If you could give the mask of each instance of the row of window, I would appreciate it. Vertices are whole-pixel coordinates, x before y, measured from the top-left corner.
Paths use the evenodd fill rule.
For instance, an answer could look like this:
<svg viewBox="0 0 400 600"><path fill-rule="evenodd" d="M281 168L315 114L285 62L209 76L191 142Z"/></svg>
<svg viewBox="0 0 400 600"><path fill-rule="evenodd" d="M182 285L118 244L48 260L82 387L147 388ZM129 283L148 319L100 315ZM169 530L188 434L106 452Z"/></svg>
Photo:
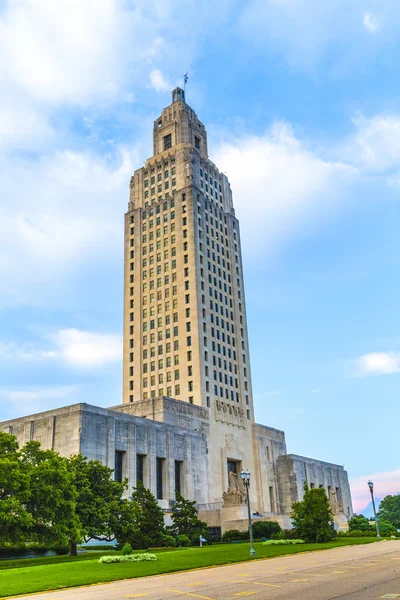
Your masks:
<svg viewBox="0 0 400 600"><path fill-rule="evenodd" d="M156 457L156 499L163 499L165 495L166 465L165 458L160 457ZM114 480L122 482L127 474L126 453L125 451L116 450L114 462ZM148 460L148 455L136 454L136 482L140 481L147 487L150 483L147 476L148 470L147 462ZM174 465L174 488L175 492L182 493L183 469L183 461L175 460Z"/></svg>
<svg viewBox="0 0 400 600"><path fill-rule="evenodd" d="M165 168L164 173L160 172L157 175L157 182L164 180L169 178L169 170ZM154 176L151 176L150 181L150 185L154 185L156 180L155 174ZM145 188L149 187L149 179L145 177L144 182L144 186ZM171 170L171 176L175 175L176 171L176 167L172 167Z"/></svg>

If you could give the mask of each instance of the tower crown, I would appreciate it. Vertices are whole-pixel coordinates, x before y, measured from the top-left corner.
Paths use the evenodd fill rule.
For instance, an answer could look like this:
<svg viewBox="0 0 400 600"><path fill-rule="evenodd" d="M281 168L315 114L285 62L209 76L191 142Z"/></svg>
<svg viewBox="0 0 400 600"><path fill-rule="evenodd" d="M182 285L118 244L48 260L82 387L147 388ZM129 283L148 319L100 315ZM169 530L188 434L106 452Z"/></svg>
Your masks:
<svg viewBox="0 0 400 600"><path fill-rule="evenodd" d="M185 91L178 87L172 91L172 103L162 111L161 116L154 122L153 135L153 154L157 155L178 145L183 145L191 147L198 151L203 158L208 158L207 141L207 134L204 126L200 121L192 108L185 102Z"/></svg>
<svg viewBox="0 0 400 600"><path fill-rule="evenodd" d="M172 91L172 103L178 102L180 101L185 102L185 91L178 87Z"/></svg>

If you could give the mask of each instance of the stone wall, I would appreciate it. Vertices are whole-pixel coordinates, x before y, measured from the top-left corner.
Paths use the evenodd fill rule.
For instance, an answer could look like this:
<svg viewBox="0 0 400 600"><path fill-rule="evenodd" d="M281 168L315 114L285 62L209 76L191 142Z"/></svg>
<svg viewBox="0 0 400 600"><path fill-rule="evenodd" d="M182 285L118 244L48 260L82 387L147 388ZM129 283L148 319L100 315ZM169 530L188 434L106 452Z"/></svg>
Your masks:
<svg viewBox="0 0 400 600"><path fill-rule="evenodd" d="M304 483L310 488L324 488L328 496L331 500L336 523L341 527L346 528L347 520L353 515L350 488L347 473L343 466L291 454L278 457L276 462L280 505L283 513L290 514L292 503L304 499Z"/></svg>
<svg viewBox="0 0 400 600"><path fill-rule="evenodd" d="M181 492L185 497L201 502L208 502L208 455L207 440L198 421L198 430L192 426L196 423L193 417L191 429L167 424L136 416L119 411L97 407L86 404L79 404L22 418L0 423L1 430L15 435L21 445L30 440L40 441L43 449L52 449L67 457L80 452L89 459L99 460L114 470L116 451L122 452L123 477L127 477L129 481L128 496L136 483L137 454L144 456L144 484L156 495L156 458L163 458L163 498L160 504L165 508L169 508L175 500L175 461L181 462Z"/></svg>

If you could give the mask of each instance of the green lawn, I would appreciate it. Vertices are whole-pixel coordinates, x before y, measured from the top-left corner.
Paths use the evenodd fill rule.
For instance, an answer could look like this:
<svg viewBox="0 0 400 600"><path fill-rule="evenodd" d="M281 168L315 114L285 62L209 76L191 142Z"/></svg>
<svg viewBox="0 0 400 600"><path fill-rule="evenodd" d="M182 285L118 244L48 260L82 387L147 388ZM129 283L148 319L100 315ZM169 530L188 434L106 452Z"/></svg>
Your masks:
<svg viewBox="0 0 400 600"><path fill-rule="evenodd" d="M0 565L0 599L9 596L18 595L110 581L153 575L170 572L231 563L254 559L249 559L249 543L209 546L202 548L191 548L166 551L157 553L158 561L151 563L134 563L103 565L98 563L98 558L107 552L90 553L76 557L55 557L9 561L8 564ZM264 546L260 543L255 543L257 558L268 558L287 554L375 542L377 538L352 538L321 544L307 544L295 546Z"/></svg>

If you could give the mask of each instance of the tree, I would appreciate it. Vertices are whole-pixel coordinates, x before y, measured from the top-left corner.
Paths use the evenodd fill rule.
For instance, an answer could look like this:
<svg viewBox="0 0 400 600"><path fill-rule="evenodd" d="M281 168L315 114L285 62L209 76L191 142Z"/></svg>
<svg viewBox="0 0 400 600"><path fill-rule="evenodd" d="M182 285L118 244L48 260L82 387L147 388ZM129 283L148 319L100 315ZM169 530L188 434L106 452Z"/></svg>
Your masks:
<svg viewBox="0 0 400 600"><path fill-rule="evenodd" d="M380 534L383 536L389 536L396 533L398 531L397 530L390 522L385 519L382 518L378 520Z"/></svg>
<svg viewBox="0 0 400 600"><path fill-rule="evenodd" d="M21 455L18 443L15 437L6 433L0 432L0 528L2 541L7 542L15 542L20 540L29 532L33 525L34 520L26 505L29 498L29 483L28 470L21 465Z"/></svg>
<svg viewBox="0 0 400 600"><path fill-rule="evenodd" d="M68 468L68 459L60 456L52 450L42 450L38 441L30 441L22 448L20 458L22 468L26 471L29 482L29 494L25 504L26 509L33 518L33 524L29 531L32 537L40 541L64 545L68 543L71 530L76 530L79 525L75 514L76 494L73 478Z"/></svg>
<svg viewBox="0 0 400 600"><path fill-rule="evenodd" d="M69 468L77 494L75 512L77 519L77 530L72 529L70 539L70 554L76 554L76 547L80 537L87 542L92 539L108 541L114 540L120 532L122 527L126 527L134 516L134 511L127 509L128 500L122 498L123 493L127 486L126 480L121 483L112 478L113 470L97 460L88 460L80 454L69 459ZM124 523L119 522L123 519Z"/></svg>
<svg viewBox="0 0 400 600"><path fill-rule="evenodd" d="M354 531L369 531L374 532L375 528L367 518L361 515L354 514L352 518L350 519L349 524L349 530Z"/></svg>
<svg viewBox="0 0 400 600"><path fill-rule="evenodd" d="M164 517L162 509L159 506L156 499L149 489L148 490L139 479L132 495L132 501L134 505L139 507L135 529L131 532L127 531L124 538L124 542L129 542L135 548L145 548L157 546L161 536L164 532Z"/></svg>
<svg viewBox="0 0 400 600"><path fill-rule="evenodd" d="M304 488L305 493L303 501L293 503L291 517L295 528L300 538L307 542L323 542L328 541L333 538L334 533L331 524L333 516L328 498L324 489L309 489L305 483Z"/></svg>
<svg viewBox="0 0 400 600"><path fill-rule="evenodd" d="M379 509L378 514L379 519L384 519L393 525L396 529L400 529L400 493L395 495L388 495L381 501Z"/></svg>
<svg viewBox="0 0 400 600"><path fill-rule="evenodd" d="M176 490L176 502L173 509L171 517L173 523L171 527L171 532L175 535L186 535L190 539L192 544L198 541L200 535L205 536L208 530L207 524L199 520L195 501L191 501L186 499Z"/></svg>

